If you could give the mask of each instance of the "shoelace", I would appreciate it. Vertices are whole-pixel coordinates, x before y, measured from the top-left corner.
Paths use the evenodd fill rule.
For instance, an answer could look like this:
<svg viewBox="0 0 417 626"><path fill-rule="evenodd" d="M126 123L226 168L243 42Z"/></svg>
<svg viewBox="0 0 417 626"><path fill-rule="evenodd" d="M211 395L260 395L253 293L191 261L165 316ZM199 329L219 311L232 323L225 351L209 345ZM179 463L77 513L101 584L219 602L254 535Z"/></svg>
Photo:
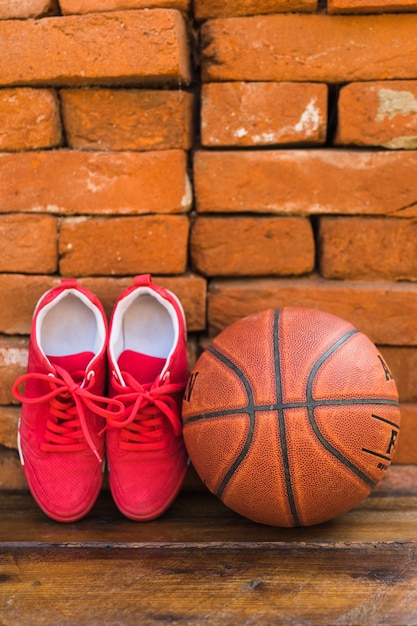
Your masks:
<svg viewBox="0 0 417 626"><path fill-rule="evenodd" d="M99 396L89 391L94 383L94 372L88 373L86 386L82 386L84 372L74 373L72 377L65 369L55 365L56 374L28 373L17 378L12 389L14 396L23 403L29 404L50 403L50 418L47 422L45 440L41 444L41 450L65 452L83 450L88 445L101 464L102 460L89 431L85 413L86 408L105 419L116 419L122 417L124 412L124 405L117 400L110 400L106 397ZM36 380L48 383L51 387L51 391L37 397L31 398L23 396L19 391L20 385L28 380Z"/></svg>
<svg viewBox="0 0 417 626"><path fill-rule="evenodd" d="M180 383L169 383L167 375L161 379L157 379L152 383L142 385L132 376L126 372L121 372L125 385L121 384L115 376L113 382L114 386L119 393L113 399L123 403L125 407L124 420L113 416L107 417L108 426L122 428L120 447L126 450L156 450L165 448L167 435L165 422L166 418L172 426L175 435L179 436L182 431L182 426L178 411L178 406L171 394L184 390L184 385Z"/></svg>

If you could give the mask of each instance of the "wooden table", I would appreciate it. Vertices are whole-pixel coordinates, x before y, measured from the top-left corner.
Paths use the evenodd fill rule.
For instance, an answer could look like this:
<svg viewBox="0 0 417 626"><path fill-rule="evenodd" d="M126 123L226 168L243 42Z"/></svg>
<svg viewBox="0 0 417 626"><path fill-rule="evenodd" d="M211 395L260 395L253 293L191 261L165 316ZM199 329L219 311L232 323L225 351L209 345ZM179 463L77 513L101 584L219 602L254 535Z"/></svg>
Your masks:
<svg viewBox="0 0 417 626"><path fill-rule="evenodd" d="M377 489L357 508L337 520L315 527L295 529L281 529L254 524L228 510L206 491L183 491L169 511L159 520L143 523L132 522L122 517L107 494L103 493L91 514L80 522L67 525L56 523L45 517L26 493L0 493L0 625L107 626L171 624L192 625L342 625L416 625L417 619L417 467L393 466Z"/></svg>

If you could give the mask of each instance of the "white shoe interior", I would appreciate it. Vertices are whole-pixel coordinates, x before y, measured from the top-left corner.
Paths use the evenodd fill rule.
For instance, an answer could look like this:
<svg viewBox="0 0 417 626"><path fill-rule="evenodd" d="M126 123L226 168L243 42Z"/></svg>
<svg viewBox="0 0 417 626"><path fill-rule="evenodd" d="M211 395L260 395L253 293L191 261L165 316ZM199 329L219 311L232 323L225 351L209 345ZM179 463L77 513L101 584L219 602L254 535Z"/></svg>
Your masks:
<svg viewBox="0 0 417 626"><path fill-rule="evenodd" d="M174 309L170 303L154 294L147 293L145 288L142 293L134 292L119 304L113 320L110 348L115 362L124 350L130 350L151 356L167 359L175 346L178 333L178 323Z"/></svg>
<svg viewBox="0 0 417 626"><path fill-rule="evenodd" d="M88 299L78 292L69 290L64 292L51 303L43 308L39 313L37 323L37 331L38 343L45 354L49 356L63 356L85 352L97 353L103 344L105 332L102 318Z"/></svg>

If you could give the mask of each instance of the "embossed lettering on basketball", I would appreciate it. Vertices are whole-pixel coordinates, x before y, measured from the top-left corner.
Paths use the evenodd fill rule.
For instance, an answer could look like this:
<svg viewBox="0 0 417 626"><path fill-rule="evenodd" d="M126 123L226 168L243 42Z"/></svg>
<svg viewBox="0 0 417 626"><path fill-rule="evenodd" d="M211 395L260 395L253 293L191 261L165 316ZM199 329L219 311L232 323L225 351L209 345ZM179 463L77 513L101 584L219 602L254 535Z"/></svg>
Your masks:
<svg viewBox="0 0 417 626"><path fill-rule="evenodd" d="M397 389L388 367L374 344L349 323L335 316L316 310L289 307L261 312L238 321L219 334L198 360L190 376L183 403L184 438L193 465L206 486L231 509L253 521L278 526L293 526L317 524L345 513L364 499L383 476L391 461L399 433L400 417Z"/></svg>

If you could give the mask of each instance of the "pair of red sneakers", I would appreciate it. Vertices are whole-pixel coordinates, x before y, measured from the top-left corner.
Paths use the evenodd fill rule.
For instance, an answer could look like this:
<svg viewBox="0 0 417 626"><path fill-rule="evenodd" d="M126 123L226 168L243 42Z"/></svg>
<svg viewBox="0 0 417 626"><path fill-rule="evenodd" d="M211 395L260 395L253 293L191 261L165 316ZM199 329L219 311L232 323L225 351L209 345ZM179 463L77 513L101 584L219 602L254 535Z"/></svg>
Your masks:
<svg viewBox="0 0 417 626"><path fill-rule="evenodd" d="M95 502L101 488L106 456L111 493L118 508L126 516L135 520L153 520L166 510L177 494L186 472L188 459L183 440L180 412L182 396L188 377L185 318L181 304L174 294L154 284L148 274L135 277L134 284L123 292L116 302L109 326L102 306L96 296L73 280L62 280L61 285L45 293L35 308L31 332L27 373L17 379L13 387L14 396L22 402L18 433L21 461L31 493L42 510L53 519L63 522L75 521L86 515ZM23 394L18 390L23 382L25 386Z"/></svg>

